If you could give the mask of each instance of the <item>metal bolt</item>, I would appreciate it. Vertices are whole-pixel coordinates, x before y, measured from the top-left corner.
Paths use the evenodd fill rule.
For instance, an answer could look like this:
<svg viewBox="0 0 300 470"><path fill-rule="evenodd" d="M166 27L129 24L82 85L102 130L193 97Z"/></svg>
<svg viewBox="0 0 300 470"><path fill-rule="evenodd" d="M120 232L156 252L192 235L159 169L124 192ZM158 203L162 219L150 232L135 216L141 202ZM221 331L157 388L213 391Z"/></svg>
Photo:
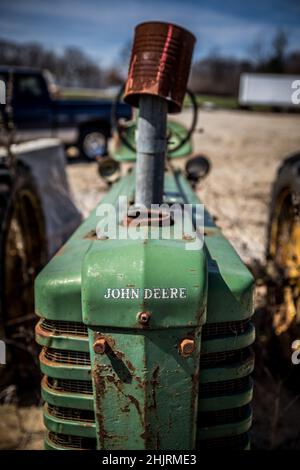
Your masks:
<svg viewBox="0 0 300 470"><path fill-rule="evenodd" d="M149 323L150 319L151 316L149 312L141 312L140 314L139 312L138 319L139 323L145 325Z"/></svg>
<svg viewBox="0 0 300 470"><path fill-rule="evenodd" d="M195 348L195 340L186 338L182 340L179 345L179 351L181 355L185 357L189 356L194 352Z"/></svg>
<svg viewBox="0 0 300 470"><path fill-rule="evenodd" d="M107 342L105 338L100 338L96 340L93 347L94 347L94 352L97 354L104 354L106 350L107 344Z"/></svg>

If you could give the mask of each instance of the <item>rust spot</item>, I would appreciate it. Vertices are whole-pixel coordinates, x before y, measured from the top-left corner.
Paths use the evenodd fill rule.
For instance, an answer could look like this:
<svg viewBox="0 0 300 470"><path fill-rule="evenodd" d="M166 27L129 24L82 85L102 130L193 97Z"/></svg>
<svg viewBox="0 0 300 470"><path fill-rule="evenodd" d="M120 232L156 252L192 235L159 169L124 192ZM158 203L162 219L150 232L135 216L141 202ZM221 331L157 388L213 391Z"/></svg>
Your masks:
<svg viewBox="0 0 300 470"><path fill-rule="evenodd" d="M131 362L127 359L125 359L125 362L127 366L130 370L131 372L135 372L135 368Z"/></svg>
<svg viewBox="0 0 300 470"><path fill-rule="evenodd" d="M137 381L137 386L142 389L144 389L145 385L145 384L139 376L135 376L135 380Z"/></svg>
<svg viewBox="0 0 300 470"><path fill-rule="evenodd" d="M54 367L52 366L64 368L66 364L62 363L52 360L50 360L46 358L45 353L47 348L45 347L43 347L41 352L39 356L39 361L44 364L48 366Z"/></svg>
<svg viewBox="0 0 300 470"><path fill-rule="evenodd" d="M199 372L195 373L197 374L192 374L191 376L193 385L196 387L198 387L199 381Z"/></svg>
<svg viewBox="0 0 300 470"><path fill-rule="evenodd" d="M40 336L45 337L47 338L52 336L52 333L46 330L43 330L41 327L42 320L39 320L35 327L35 332L36 336Z"/></svg>
<svg viewBox="0 0 300 470"><path fill-rule="evenodd" d="M112 376L107 375L106 378L109 382L114 383L115 382L115 378L116 377Z"/></svg>
<svg viewBox="0 0 300 470"><path fill-rule="evenodd" d="M127 396L129 400L136 408L142 423L143 425L143 418L142 411L140 405L138 401L135 397L131 395L127 395Z"/></svg>
<svg viewBox="0 0 300 470"><path fill-rule="evenodd" d="M138 313L138 319L139 323L143 326L147 326L149 324L151 316L150 312L146 311L145 311Z"/></svg>
<svg viewBox="0 0 300 470"><path fill-rule="evenodd" d="M151 388L152 400L152 405L148 408L151 408L156 409L157 405L156 398L156 388L158 384L158 376L160 368L158 364L153 371L150 383L151 383L152 390Z"/></svg>
<svg viewBox="0 0 300 470"><path fill-rule="evenodd" d="M105 449L105 441L108 436L105 431L105 427L104 418L102 407L102 399L105 393L106 387L105 380L101 374L101 367L96 364L92 371L92 374L95 386L95 395L96 407L95 405L98 426L97 429L99 440L101 448Z"/></svg>
<svg viewBox="0 0 300 470"><path fill-rule="evenodd" d="M107 350L113 349L115 345L115 340L109 335L105 334L105 335L100 332L96 332L94 335L94 342L96 342L100 339L105 339L105 340L107 344Z"/></svg>
<svg viewBox="0 0 300 470"><path fill-rule="evenodd" d="M93 348L95 353L98 354L103 354L106 352L108 344L107 343L106 339L103 336L102 338L98 338L94 343Z"/></svg>
<svg viewBox="0 0 300 470"><path fill-rule="evenodd" d="M189 357L195 350L195 342L194 340L189 338L184 338L179 344L179 353L184 357Z"/></svg>

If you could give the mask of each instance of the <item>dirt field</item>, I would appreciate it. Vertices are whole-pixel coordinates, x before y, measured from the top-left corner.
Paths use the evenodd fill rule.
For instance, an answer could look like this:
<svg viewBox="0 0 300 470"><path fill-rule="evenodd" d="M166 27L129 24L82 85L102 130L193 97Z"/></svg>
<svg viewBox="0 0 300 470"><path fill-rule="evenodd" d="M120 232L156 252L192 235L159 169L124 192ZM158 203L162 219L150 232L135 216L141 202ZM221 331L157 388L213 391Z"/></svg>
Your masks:
<svg viewBox="0 0 300 470"><path fill-rule="evenodd" d="M248 113L235 111L230 112L220 111L211 113L205 112L200 114L199 124L204 130L204 134L198 134L195 139L195 150L203 153L209 157L212 163L212 172L199 191L200 197L209 209L211 213L217 217L217 222L245 261L249 261L255 258L262 260L264 255L265 233L268 211L270 188L283 157L300 150L300 116L273 114Z"/></svg>
<svg viewBox="0 0 300 470"><path fill-rule="evenodd" d="M205 131L196 133L194 138L195 152L206 155L212 163L212 172L199 189L199 195L209 210L216 218L218 223L246 263L252 264L255 259L264 262L265 233L271 184L282 159L293 152L300 151L300 115L251 113L238 111L200 111L198 128ZM255 391L253 439L255 447L298 447L300 431L300 412L299 397L287 391L281 383L269 376L267 371L263 378L258 378ZM0 409L0 448L42 448L42 423L40 409L17 409L13 404ZM75 163L68 166L69 180L76 204L85 216L97 203L107 188L98 177L95 164ZM260 287L258 303L263 304L264 290ZM189 118L187 112L182 118ZM258 341L262 340L258 333Z"/></svg>

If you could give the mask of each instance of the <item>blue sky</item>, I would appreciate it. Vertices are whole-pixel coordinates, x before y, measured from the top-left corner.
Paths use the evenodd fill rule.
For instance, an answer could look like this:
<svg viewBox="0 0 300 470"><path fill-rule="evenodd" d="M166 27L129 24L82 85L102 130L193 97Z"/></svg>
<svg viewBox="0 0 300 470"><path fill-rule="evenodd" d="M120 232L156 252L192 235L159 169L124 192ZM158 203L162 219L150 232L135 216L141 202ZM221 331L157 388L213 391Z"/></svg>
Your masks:
<svg viewBox="0 0 300 470"><path fill-rule="evenodd" d="M120 51L132 37L134 26L144 20L158 20L174 22L191 30L197 36L197 44L194 57L199 58L214 50L222 54L240 57L247 56L251 44L259 37L268 42L278 28L284 29L289 34L289 50L300 49L300 0L261 0L257 1L229 0L155 0L149 1L125 0L0 0L0 37L12 39L20 42L37 41L59 52L66 46L72 45L79 46L101 65L113 65L117 62Z"/></svg>

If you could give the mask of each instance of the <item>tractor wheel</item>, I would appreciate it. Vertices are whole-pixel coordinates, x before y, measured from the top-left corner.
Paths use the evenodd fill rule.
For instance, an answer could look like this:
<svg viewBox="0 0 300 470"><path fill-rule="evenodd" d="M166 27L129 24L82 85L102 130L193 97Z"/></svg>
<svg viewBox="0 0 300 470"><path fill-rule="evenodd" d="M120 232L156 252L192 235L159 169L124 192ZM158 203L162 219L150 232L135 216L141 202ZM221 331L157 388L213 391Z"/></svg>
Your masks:
<svg viewBox="0 0 300 470"><path fill-rule="evenodd" d="M300 153L286 159L279 169L276 180L273 185L268 231L267 248L267 302L270 313L270 320L273 344L275 345L279 360L284 364L291 363L294 341L300 340Z"/></svg>
<svg viewBox="0 0 300 470"><path fill-rule="evenodd" d="M34 338L34 328L37 320L34 311L34 278L46 261L46 246L43 211L35 185L29 171L23 166L18 166L16 175L12 184L3 183L0 175L1 232L0 237L1 246L0 259L0 299L1 311L0 325L6 345L7 364L2 374L2 384L9 375L9 382L13 373L15 383L38 376L38 367L37 348Z"/></svg>

